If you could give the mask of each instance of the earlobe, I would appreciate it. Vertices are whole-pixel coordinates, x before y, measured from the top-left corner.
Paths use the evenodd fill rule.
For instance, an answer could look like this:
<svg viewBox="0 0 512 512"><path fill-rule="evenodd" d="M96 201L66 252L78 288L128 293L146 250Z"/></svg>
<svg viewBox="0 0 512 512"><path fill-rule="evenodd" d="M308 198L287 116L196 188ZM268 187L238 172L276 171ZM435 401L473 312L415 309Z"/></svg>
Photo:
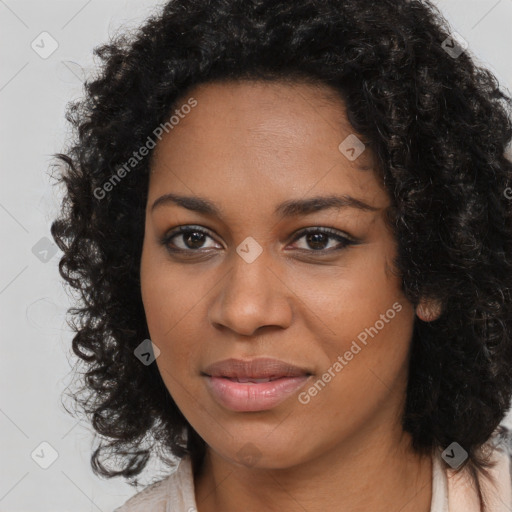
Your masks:
<svg viewBox="0 0 512 512"><path fill-rule="evenodd" d="M442 307L440 301L434 300L421 300L416 309L416 313L419 318L425 322L429 322L438 319L442 311Z"/></svg>

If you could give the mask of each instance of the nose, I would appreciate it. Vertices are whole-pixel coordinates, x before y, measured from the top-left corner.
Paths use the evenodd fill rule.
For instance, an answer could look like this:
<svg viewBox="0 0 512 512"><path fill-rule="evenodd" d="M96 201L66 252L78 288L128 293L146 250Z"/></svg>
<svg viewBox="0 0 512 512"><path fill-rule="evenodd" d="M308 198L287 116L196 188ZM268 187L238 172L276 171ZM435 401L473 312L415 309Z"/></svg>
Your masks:
<svg viewBox="0 0 512 512"><path fill-rule="evenodd" d="M209 321L218 328L227 328L241 335L250 336L255 334L257 330L267 326L289 327L293 318L292 299L293 293L277 272L277 265L272 265L271 258L264 250L257 259L248 263L235 252L232 257L231 271L227 272L222 279L209 311Z"/></svg>

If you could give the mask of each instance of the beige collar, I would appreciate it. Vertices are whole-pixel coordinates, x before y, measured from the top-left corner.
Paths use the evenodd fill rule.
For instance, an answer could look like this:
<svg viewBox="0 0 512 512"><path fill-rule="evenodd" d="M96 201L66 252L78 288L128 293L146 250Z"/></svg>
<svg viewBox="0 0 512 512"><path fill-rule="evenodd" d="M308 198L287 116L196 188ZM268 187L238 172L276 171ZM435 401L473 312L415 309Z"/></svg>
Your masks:
<svg viewBox="0 0 512 512"><path fill-rule="evenodd" d="M476 487L472 484L467 471L463 469L458 475L442 461L440 450L433 459L433 498L430 512L481 512ZM481 488L488 507L488 512L512 512L512 487L510 454L500 449L494 449L492 458L496 461L495 467L488 471L496 485L485 478L479 477Z"/></svg>

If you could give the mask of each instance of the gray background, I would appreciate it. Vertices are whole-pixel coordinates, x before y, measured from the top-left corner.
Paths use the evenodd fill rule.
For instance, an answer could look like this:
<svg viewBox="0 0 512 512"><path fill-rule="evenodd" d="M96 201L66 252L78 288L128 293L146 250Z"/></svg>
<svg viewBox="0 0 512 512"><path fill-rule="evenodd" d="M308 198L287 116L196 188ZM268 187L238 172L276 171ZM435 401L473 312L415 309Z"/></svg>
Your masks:
<svg viewBox="0 0 512 512"><path fill-rule="evenodd" d="M65 103L80 96L82 81L94 67L92 49L124 26L135 27L158 6L158 2L135 0L0 0L0 168L2 185L0 191L0 234L3 246L0 273L0 319L3 357L0 362L0 512L57 511L111 511L137 491L118 479L104 481L93 474L89 464L93 440L91 430L85 423L68 416L61 404L61 395L70 382L70 369L74 359L71 349L71 332L65 323L65 311L71 304L58 275L57 265L61 254L51 242L50 225L58 210L60 191L49 184L48 172L52 154L62 150L68 129L64 117ZM512 0L441 0L436 2L456 30L468 41L470 51L496 74L505 88L512 89L512 30ZM163 467L152 463L140 481L147 484ZM51 49L51 44L58 44L57 50L44 59L30 46L34 40L40 53ZM46 470L39 465L51 462L52 448L58 455ZM50 36L39 36L47 31Z"/></svg>

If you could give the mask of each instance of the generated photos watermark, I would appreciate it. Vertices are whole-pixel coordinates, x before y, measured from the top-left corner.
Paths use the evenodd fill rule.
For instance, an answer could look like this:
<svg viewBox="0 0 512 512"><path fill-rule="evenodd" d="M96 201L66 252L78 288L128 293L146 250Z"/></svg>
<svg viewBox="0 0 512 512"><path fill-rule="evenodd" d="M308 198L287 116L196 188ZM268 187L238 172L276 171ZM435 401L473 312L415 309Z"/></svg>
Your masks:
<svg viewBox="0 0 512 512"><path fill-rule="evenodd" d="M150 150L154 149L157 143L150 134L143 146L141 146L138 150L133 152L131 157L121 166L117 170L101 187L96 187L93 192L96 199L101 200L106 197L107 193L113 190L118 183L150 153ZM160 141L164 133L169 133L198 103L196 99L192 97L179 108L175 110L174 114L165 123L161 123L151 134Z"/></svg>
<svg viewBox="0 0 512 512"><path fill-rule="evenodd" d="M380 319L375 322L373 326L366 328L357 335L357 340L353 340L351 346L343 355L339 355L336 361L323 373L319 379L306 390L298 394L298 401L304 405L310 403L311 399L324 389L327 384L348 365L350 361L368 345L368 337L374 338L396 315L396 314L402 310L402 305L396 301L385 313L380 315Z"/></svg>

